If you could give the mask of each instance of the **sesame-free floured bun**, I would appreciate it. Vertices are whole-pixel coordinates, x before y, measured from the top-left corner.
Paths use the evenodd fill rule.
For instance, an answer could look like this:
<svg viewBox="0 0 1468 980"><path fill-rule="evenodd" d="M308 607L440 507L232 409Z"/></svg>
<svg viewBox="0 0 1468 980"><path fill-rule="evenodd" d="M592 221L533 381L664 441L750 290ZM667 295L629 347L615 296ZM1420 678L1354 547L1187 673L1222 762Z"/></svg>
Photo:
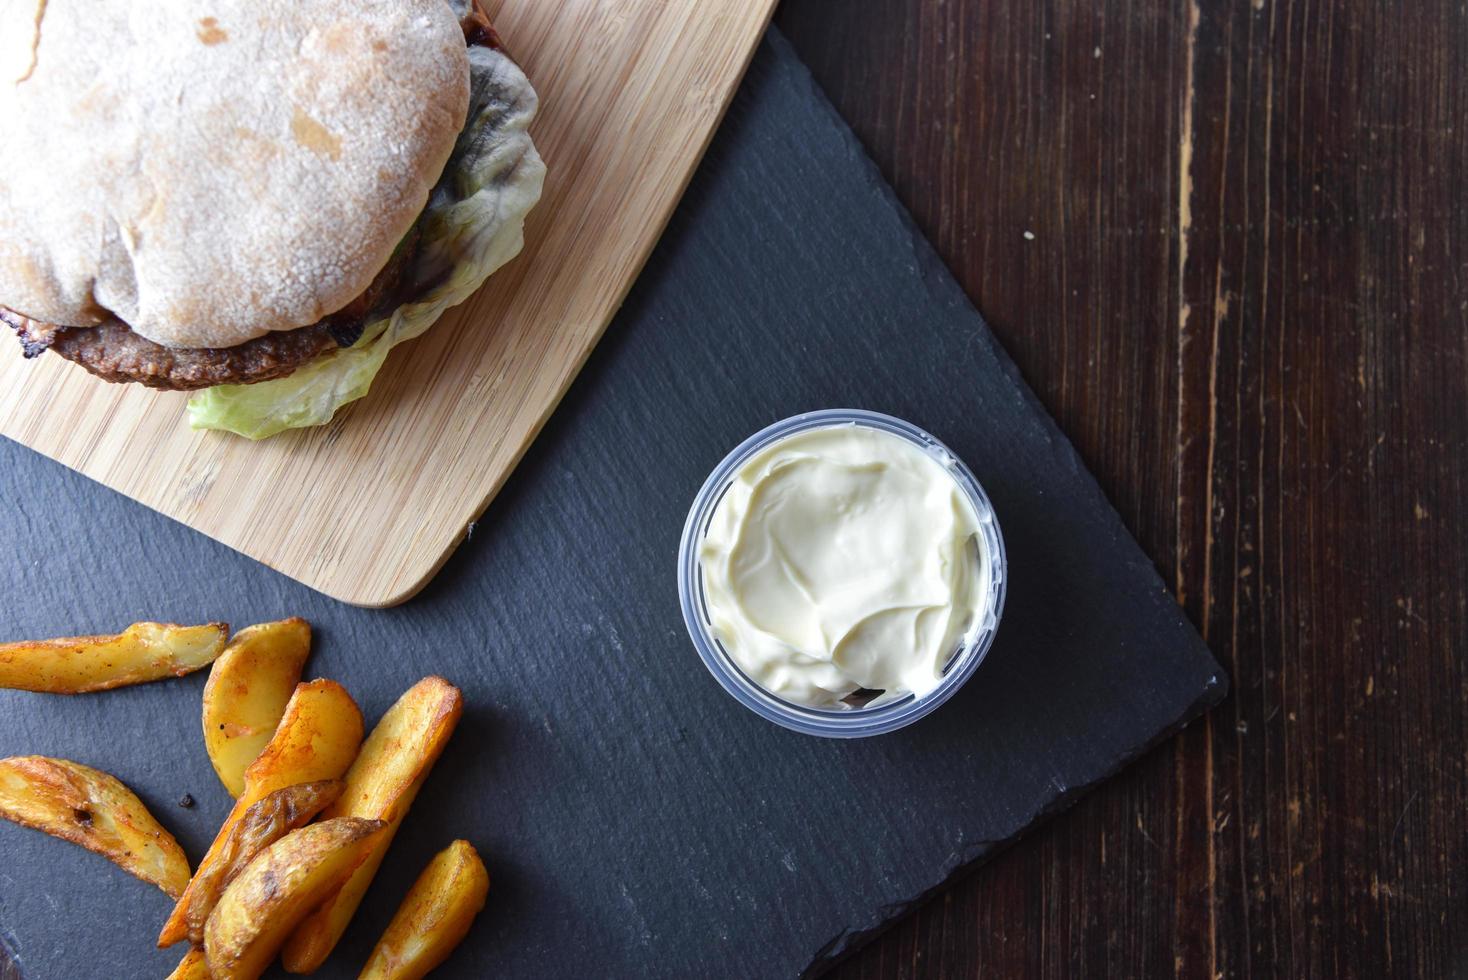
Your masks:
<svg viewBox="0 0 1468 980"><path fill-rule="evenodd" d="M527 131L539 103L534 90L507 53L477 0L0 0L0 126L7 152L0 174L0 322L14 329L26 358L52 351L106 380L205 392L190 402L191 423L257 437L329 420L338 407L364 394L391 347L418 334L521 249L524 216L539 198L545 170Z"/></svg>
<svg viewBox="0 0 1468 980"><path fill-rule="evenodd" d="M12 151L0 171L0 303L28 317L60 325L99 325L110 311L143 337L168 347L228 347L273 331L306 326L343 307L367 288L422 210L466 119L469 77L464 33L445 0L177 0L170 2L7 0L1 7L0 126Z"/></svg>

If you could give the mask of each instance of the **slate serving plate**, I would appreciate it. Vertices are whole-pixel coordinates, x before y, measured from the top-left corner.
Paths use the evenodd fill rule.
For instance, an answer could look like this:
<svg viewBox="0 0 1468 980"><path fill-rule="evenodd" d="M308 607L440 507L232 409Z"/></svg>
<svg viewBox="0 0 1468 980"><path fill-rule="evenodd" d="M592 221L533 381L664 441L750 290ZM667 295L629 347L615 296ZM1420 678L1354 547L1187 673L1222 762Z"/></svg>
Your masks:
<svg viewBox="0 0 1468 980"><path fill-rule="evenodd" d="M1224 695L1222 673L1098 488L784 41L771 32L667 235L590 364L472 537L420 597L396 611L359 610L335 603L14 444L0 444L0 554L8 574L5 637L113 629L139 617L243 624L298 613L315 622L319 641L307 673L342 680L373 721L413 680L435 671L463 686L469 709L337 953L318 977L352 977L426 858L459 835L477 844L495 879L487 912L442 976L789 977L840 953L923 894L1065 804ZM701 481L729 448L766 423L800 411L834 406L871 408L907 418L949 443L983 481L1003 524L1012 575L1004 620L989 658L965 689L934 715L901 732L853 743L800 736L764 722L732 701L705 672L682 628L673 569L684 514ZM198 717L202 674L181 680L73 699L0 692L0 752L67 756L113 772L136 789L197 859L229 806L203 752ZM29 979L163 976L183 952L151 948L168 899L81 849L8 824L0 827L0 933Z"/></svg>

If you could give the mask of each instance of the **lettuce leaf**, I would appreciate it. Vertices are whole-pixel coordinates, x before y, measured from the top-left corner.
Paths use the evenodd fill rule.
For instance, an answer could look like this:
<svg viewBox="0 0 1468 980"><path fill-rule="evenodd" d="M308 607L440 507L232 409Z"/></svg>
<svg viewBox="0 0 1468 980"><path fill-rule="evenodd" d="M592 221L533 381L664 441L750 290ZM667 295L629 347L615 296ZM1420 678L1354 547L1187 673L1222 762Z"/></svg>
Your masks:
<svg viewBox="0 0 1468 980"><path fill-rule="evenodd" d="M418 224L419 243L403 282L431 283L408 302L368 322L354 346L313 360L287 377L255 384L217 386L194 394L187 407L192 428L228 431L252 439L263 439L288 429L327 424L339 408L365 395L392 348L425 332L449 308L467 299L496 270L522 250L524 218L540 197L546 170L526 130L537 109L537 97L520 69L498 49L470 48L471 86L469 120Z"/></svg>

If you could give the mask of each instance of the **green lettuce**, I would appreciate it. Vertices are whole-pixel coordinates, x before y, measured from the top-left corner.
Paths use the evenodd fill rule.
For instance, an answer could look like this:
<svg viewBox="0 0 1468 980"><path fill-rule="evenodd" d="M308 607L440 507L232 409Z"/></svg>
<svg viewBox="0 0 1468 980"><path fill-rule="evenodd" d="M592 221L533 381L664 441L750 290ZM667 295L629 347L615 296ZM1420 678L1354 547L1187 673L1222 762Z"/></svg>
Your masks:
<svg viewBox="0 0 1468 980"><path fill-rule="evenodd" d="M365 396L392 348L425 332L447 309L467 299L496 270L522 250L524 218L540 197L546 170L526 130L538 107L535 93L517 66L498 49L470 48L471 86L469 120L419 222L419 242L402 282L432 284L408 301L368 322L356 344L309 362L287 377L255 384L216 386L195 394L188 403L188 419L192 428L228 431L252 439L264 439L287 429L323 425L344 405Z"/></svg>

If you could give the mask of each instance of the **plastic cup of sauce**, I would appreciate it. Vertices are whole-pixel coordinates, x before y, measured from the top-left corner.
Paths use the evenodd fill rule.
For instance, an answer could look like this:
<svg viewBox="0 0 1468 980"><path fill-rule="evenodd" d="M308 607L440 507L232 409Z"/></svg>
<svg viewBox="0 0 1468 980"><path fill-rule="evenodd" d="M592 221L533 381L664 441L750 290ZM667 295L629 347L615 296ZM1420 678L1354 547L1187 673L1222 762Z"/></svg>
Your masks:
<svg viewBox="0 0 1468 980"><path fill-rule="evenodd" d="M795 731L828 737L864 737L903 728L937 708L973 675L992 643L1003 608L1007 572L1003 540L990 502L972 472L935 437L901 419L862 410L826 410L794 416L761 430L733 450L708 477L688 513L679 554L679 595L690 637L708 669L729 694L762 717Z"/></svg>

